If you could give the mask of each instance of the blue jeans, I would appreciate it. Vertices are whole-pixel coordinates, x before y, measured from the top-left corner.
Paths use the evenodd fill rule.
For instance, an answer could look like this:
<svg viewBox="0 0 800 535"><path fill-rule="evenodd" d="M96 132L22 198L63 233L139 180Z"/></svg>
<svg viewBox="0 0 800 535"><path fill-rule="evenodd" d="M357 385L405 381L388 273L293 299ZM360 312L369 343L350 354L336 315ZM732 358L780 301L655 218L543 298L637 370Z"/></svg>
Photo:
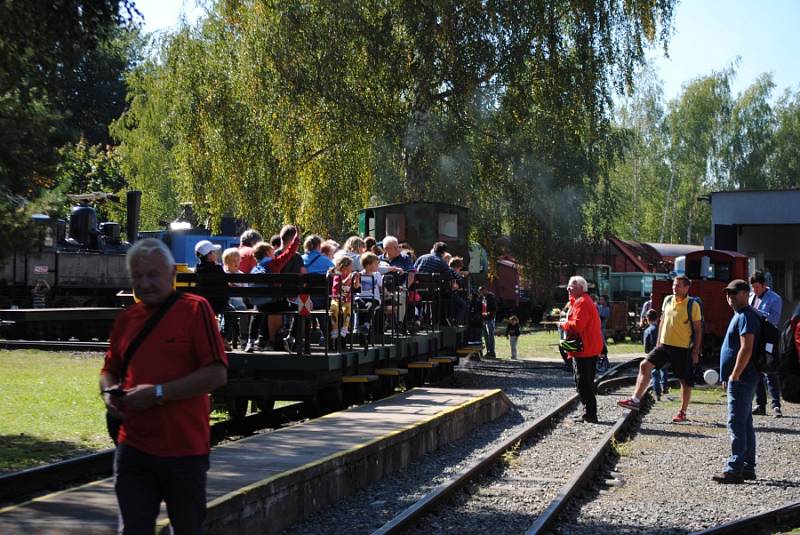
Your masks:
<svg viewBox="0 0 800 535"><path fill-rule="evenodd" d="M756 394L756 405L759 407L766 408L767 399L766 398L766 391L768 388L771 399L771 404L772 408L781 407L780 390L780 384L777 374L761 374L761 380L757 383Z"/></svg>
<svg viewBox="0 0 800 535"><path fill-rule="evenodd" d="M668 386L667 372L663 368L659 369L653 368L651 375L651 379L650 384L654 391L657 395L661 395L664 388Z"/></svg>
<svg viewBox="0 0 800 535"><path fill-rule="evenodd" d="M495 355L495 319L486 319L484 320L483 333L483 337L486 345L487 355Z"/></svg>
<svg viewBox="0 0 800 535"><path fill-rule="evenodd" d="M739 473L743 471L754 472L756 464L756 439L753 425L752 406L757 382L762 377L758 373L748 370L743 373L739 381L727 382L728 415L727 426L731 439L731 455L726 464L725 471Z"/></svg>

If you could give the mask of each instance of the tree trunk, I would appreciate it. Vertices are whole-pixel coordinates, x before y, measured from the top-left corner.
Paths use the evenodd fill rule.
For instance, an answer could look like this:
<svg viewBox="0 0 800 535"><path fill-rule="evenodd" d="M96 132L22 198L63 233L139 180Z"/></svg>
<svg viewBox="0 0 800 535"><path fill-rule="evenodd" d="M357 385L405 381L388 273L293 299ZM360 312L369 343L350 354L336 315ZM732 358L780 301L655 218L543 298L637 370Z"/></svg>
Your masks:
<svg viewBox="0 0 800 535"><path fill-rule="evenodd" d="M661 230L659 236L659 242L664 244L664 235L667 223L667 218L669 211L670 204L672 196L672 192L674 180L674 172L670 172L670 179L668 189L666 195L663 214Z"/></svg>

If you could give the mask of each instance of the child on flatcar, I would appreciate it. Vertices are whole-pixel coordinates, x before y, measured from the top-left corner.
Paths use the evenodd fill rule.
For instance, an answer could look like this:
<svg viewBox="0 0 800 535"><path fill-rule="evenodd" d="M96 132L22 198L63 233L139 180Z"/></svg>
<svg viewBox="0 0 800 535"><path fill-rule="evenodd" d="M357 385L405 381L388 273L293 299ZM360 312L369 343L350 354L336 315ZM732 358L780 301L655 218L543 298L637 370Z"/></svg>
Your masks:
<svg viewBox="0 0 800 535"><path fill-rule="evenodd" d="M349 334L350 317L352 313L352 290L360 287L360 273L353 271L353 262L348 256L342 256L336 259L333 270L333 276L329 314L331 319L331 328L330 337L331 343L335 346L337 338L344 338Z"/></svg>
<svg viewBox="0 0 800 535"><path fill-rule="evenodd" d="M256 266L251 270L251 274L280 273L283 268L292 258L299 246L299 240L296 235L288 247L275 257L273 244L261 241L254 246L254 255L257 261ZM277 303L278 308L285 308L273 297L265 296L250 298L251 303L262 313L255 317L250 326L249 340L245 351L250 352L256 348L257 341L263 339L272 340L268 332L266 325L265 314ZM266 286L258 283L253 286Z"/></svg>
<svg viewBox="0 0 800 535"><path fill-rule="evenodd" d="M360 291L356 299L356 307L358 311L358 329L359 333L362 337L362 345L366 345L366 339L370 332L371 324L376 312L380 309L383 281L383 277L379 271L380 262L378 257L369 251L360 256L360 264L364 267L360 273Z"/></svg>
<svg viewBox="0 0 800 535"><path fill-rule="evenodd" d="M227 344L234 348L238 346L244 348L246 344L246 337L248 321L247 316L239 316L238 321L235 314L228 312L223 315L223 335ZM240 253L237 248L233 247L225 250L222 255L224 273L243 273L240 271L241 257ZM228 303L231 310L238 311L246 310L248 308L242 297L235 296L229 298ZM246 284L235 284L235 286L246 286Z"/></svg>

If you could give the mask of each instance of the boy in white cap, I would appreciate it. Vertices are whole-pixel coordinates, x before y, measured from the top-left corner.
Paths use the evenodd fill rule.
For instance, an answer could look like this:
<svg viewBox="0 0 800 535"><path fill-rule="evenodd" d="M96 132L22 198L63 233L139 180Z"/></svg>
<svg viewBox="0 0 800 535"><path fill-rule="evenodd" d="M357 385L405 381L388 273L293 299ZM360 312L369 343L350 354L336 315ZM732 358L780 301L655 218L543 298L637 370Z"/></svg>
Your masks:
<svg viewBox="0 0 800 535"><path fill-rule="evenodd" d="M218 262L221 246L214 244L208 240L202 240L195 245L195 253L198 258L198 263L195 269L195 273L202 275L207 274L224 274L224 269ZM225 297L213 297L208 300L215 314L222 314L228 310L228 299ZM203 286L217 286L214 284L204 283L201 277L198 280L198 287Z"/></svg>

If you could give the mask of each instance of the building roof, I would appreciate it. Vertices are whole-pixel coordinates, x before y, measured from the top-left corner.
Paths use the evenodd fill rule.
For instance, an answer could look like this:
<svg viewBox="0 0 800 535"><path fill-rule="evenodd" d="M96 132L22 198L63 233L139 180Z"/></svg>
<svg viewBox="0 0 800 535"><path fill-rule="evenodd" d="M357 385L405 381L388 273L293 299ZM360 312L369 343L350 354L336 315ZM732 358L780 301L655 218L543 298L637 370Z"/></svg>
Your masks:
<svg viewBox="0 0 800 535"><path fill-rule="evenodd" d="M797 208L800 204L800 188L776 190L743 190L714 192L710 196L712 211L712 225L795 225L800 224L800 212Z"/></svg>
<svg viewBox="0 0 800 535"><path fill-rule="evenodd" d="M682 256L700 249L704 249L702 245L659 243L644 243L653 249L664 259L670 258L673 259L679 256Z"/></svg>

